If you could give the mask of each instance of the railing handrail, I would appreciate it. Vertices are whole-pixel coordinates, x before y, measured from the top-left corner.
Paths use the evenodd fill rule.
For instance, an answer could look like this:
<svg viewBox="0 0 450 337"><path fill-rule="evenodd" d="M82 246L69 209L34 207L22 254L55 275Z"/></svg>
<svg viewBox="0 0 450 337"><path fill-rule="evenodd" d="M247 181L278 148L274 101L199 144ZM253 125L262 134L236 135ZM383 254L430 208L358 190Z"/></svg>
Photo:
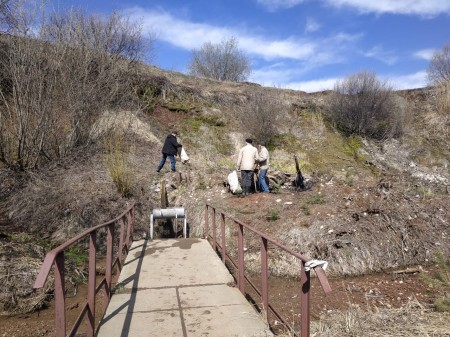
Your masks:
<svg viewBox="0 0 450 337"><path fill-rule="evenodd" d="M88 236L90 237L88 277L88 294L85 305L81 306L81 312L77 320L71 330L68 336L74 336L84 316L88 315L88 323L87 336L92 337L95 331L95 297L101 287L105 287L107 305L111 297L112 269L117 261L120 272L124 248L127 254L131 245L134 226L134 215L135 201L127 209L114 219L90 228L70 239L47 253L32 288L37 289L42 288L45 284L53 266L55 275L55 312L56 336L61 337L66 336L65 307L64 262L64 253L67 248ZM95 278L96 266L96 254L97 250L96 235L97 231L107 227L108 234L106 237L107 252L106 253L106 272L105 276L98 286L96 284ZM119 236L119 245L117 253L117 257L113 257L115 232L114 225L121 220L123 220L121 226Z"/></svg>
<svg viewBox="0 0 450 337"><path fill-rule="evenodd" d="M294 251L288 247L278 242L277 241L266 234L260 231L249 225L244 223L241 221L236 219L230 215L227 215L228 218L234 222L243 226L268 241L299 259L304 262L309 262L307 261L311 260L298 253ZM214 206L209 205L207 206L212 207ZM226 213L220 212L224 214ZM214 207L216 210L217 208Z"/></svg>
<svg viewBox="0 0 450 337"><path fill-rule="evenodd" d="M77 242L89 234L109 225L116 222L125 216L134 207L135 203L133 202L131 206L125 211L114 219L99 225L97 225L79 234L73 238L65 242L47 253L41 268L33 286L34 289L42 288L45 284L52 267L55 261L56 256L61 252L67 249L68 247Z"/></svg>
<svg viewBox="0 0 450 337"><path fill-rule="evenodd" d="M213 235L211 236L213 248L217 246L221 249L222 260L225 264L226 258L232 264L237 273L237 285L239 290L245 295L244 285L245 279L262 299L263 304L263 308L266 312L270 309L277 317L285 323L282 318L271 305L269 301L268 278L268 266L267 262L268 242L269 242L300 260L301 262L300 270L301 288L301 336L305 337L309 336L310 315L310 302L309 298L310 292L310 270L305 268L305 264L311 260L287 247L266 234L239 220L207 203L205 206L205 233L204 237L209 238L208 208L212 209L213 213ZM244 227L260 237L261 241L261 284L262 290L257 289L256 287L245 274L243 241L244 235ZM228 255L226 247L225 232L225 216L239 226L238 237L237 258L238 260L237 265ZM324 270L319 266L311 268L315 271L322 288L325 293L332 292ZM219 245L216 238L216 210L221 216L221 224L222 246Z"/></svg>

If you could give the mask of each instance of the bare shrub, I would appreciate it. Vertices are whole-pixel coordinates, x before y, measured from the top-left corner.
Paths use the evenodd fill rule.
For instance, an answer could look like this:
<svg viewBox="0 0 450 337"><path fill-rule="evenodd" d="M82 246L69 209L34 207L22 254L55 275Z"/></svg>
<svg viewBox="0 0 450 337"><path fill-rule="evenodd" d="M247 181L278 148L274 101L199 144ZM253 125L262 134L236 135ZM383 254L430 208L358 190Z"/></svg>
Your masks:
<svg viewBox="0 0 450 337"><path fill-rule="evenodd" d="M87 16L82 11L72 11L62 14L54 13L48 17L42 16L36 38L24 34L4 36L0 64L2 109L0 111L0 160L10 166L16 166L22 170L36 167L40 163L63 157L72 152L75 147L90 144L91 127L100 114L107 109L134 106L137 62L144 49L139 27L115 13L106 19L95 16ZM18 13L22 13L27 8L22 8Z"/></svg>
<svg viewBox="0 0 450 337"><path fill-rule="evenodd" d="M12 15L11 0L0 0L0 28L5 31L8 31L14 24L13 16Z"/></svg>
<svg viewBox="0 0 450 337"><path fill-rule="evenodd" d="M441 50L434 53L430 61L427 71L428 79L429 83L433 85L442 84L450 81L450 44L445 44Z"/></svg>
<svg viewBox="0 0 450 337"><path fill-rule="evenodd" d="M277 134L277 126L285 112L286 107L283 101L276 95L259 88L251 92L246 103L238 110L238 118L247 133L259 140L264 140L269 145Z"/></svg>
<svg viewBox="0 0 450 337"><path fill-rule="evenodd" d="M46 3L45 1L23 0L0 0L0 29L4 32L16 35L25 36L32 36L35 26L36 18L41 14L42 10Z"/></svg>
<svg viewBox="0 0 450 337"><path fill-rule="evenodd" d="M205 77L223 81L232 81L234 82L245 81L250 73L250 64L249 60L245 55L238 47L238 40L234 36L228 39L224 39L221 43L217 44L209 42L203 44L199 50L194 50L192 53L191 61L189 65L190 75Z"/></svg>
<svg viewBox="0 0 450 337"><path fill-rule="evenodd" d="M444 83L435 87L436 96L437 100L437 110L444 115L448 114L450 110L450 81L445 83Z"/></svg>
<svg viewBox="0 0 450 337"><path fill-rule="evenodd" d="M436 109L432 111L424 118L424 122L427 127L425 130L430 130L433 135L433 138L437 138L439 142L443 142L447 141L450 134L450 80L449 82L436 85L433 89L434 95L436 102Z"/></svg>
<svg viewBox="0 0 450 337"><path fill-rule="evenodd" d="M392 88L385 82L379 81L374 73L366 72L361 72L350 76L343 80L335 83L334 94L330 96L330 117L336 123L337 127L347 135L354 135L365 136L380 140L393 137L399 137L402 133L402 112L396 101Z"/></svg>

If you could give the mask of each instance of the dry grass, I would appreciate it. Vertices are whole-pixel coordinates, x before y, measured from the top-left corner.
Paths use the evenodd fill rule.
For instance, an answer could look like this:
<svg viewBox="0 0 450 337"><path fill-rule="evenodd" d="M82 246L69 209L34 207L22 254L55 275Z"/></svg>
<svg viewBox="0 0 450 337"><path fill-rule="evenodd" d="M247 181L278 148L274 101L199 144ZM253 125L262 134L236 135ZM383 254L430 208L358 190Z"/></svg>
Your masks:
<svg viewBox="0 0 450 337"><path fill-rule="evenodd" d="M119 193L123 196L129 196L135 178L133 170L134 166L132 160L134 156L134 149L132 145L124 140L124 136L114 133L105 139L106 161L109 173L115 184Z"/></svg>
<svg viewBox="0 0 450 337"><path fill-rule="evenodd" d="M0 316L4 314L10 314L11 312L20 313L28 313L39 309L45 306L49 297L47 293L52 286L53 275L50 275L45 288L34 292L32 290L32 286L39 270L44 254L44 249L32 241L36 241L34 237L21 235L18 243L10 242L0 241L0 255L6 258L13 250L18 256L13 259L4 259L0 265Z"/></svg>
<svg viewBox="0 0 450 337"><path fill-rule="evenodd" d="M438 314L427 308L416 300L411 300L408 304L401 308L397 309L377 309L372 311L356 306L351 307L349 310L341 312L330 312L323 314L320 320L312 323L311 336L320 337L377 337L381 336L390 337L414 337L418 336L431 337L446 337L450 336L450 325L449 316L444 314Z"/></svg>

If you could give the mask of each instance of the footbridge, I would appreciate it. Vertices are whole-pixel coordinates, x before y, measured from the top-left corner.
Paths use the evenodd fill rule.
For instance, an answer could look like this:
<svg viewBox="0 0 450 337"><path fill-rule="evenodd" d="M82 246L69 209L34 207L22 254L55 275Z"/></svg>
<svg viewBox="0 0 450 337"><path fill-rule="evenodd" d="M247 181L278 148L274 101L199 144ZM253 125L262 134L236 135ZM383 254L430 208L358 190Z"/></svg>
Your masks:
<svg viewBox="0 0 450 337"><path fill-rule="evenodd" d="M311 261L277 242L271 238L210 205L205 205L204 224L204 234L202 238L177 237L165 239L132 240L134 227L134 203L125 212L109 222L95 226L49 252L46 256L34 285L36 289L44 287L48 279L54 281L55 311L55 336L141 337L154 336L255 336L273 336L287 331L289 336L310 336L310 318L311 270L326 293L331 291L321 261ZM78 319L69 322L65 304L67 267L65 255L72 245L84 245L89 253L87 284L88 288L86 301L80 308ZM297 271L297 285L289 296L297 303L291 307L296 311L288 317L272 304L272 293L277 289L270 285L272 265L269 256L285 256ZM278 322L276 326L268 322ZM99 277L99 269L103 270Z"/></svg>

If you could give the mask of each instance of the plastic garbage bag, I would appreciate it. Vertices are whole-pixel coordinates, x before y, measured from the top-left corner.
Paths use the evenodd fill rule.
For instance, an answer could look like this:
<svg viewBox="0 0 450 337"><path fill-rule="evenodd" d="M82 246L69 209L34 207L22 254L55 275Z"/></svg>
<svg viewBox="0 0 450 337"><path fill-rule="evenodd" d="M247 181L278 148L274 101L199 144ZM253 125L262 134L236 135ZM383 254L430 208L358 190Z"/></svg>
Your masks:
<svg viewBox="0 0 450 337"><path fill-rule="evenodd" d="M228 183L230 187L230 189L233 194L240 193L242 192L242 189L239 183L237 172L235 169L234 171L229 174L228 177Z"/></svg>
<svg viewBox="0 0 450 337"><path fill-rule="evenodd" d="M182 163L186 163L189 159L189 157L184 149L184 147L182 147L181 150L180 154L180 158L182 162Z"/></svg>

